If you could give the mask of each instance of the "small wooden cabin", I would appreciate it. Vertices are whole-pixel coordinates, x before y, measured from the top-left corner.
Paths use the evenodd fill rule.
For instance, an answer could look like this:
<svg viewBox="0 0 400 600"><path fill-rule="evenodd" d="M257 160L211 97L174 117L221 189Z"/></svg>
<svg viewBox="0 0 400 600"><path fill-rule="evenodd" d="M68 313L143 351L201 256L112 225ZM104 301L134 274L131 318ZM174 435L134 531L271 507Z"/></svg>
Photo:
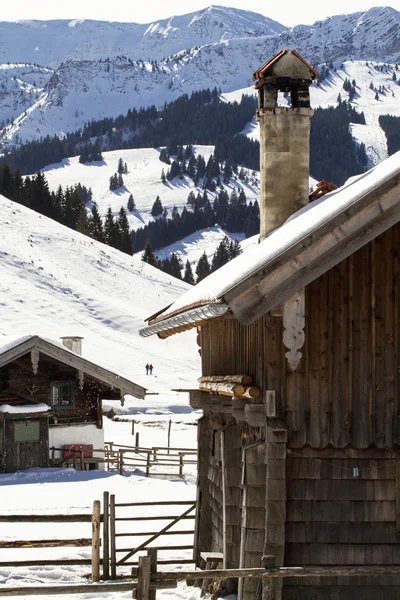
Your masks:
<svg viewBox="0 0 400 600"><path fill-rule="evenodd" d="M351 183L308 204L308 166L303 155L294 169L295 154L308 144L303 135L312 112L308 107L303 79L311 83L303 62L297 70L296 55L285 50L287 72L274 73L275 59L265 64L258 90L264 95L263 85L279 88L285 75L285 86L301 78L302 104L285 109L264 101L258 114L262 143L261 242L205 279L151 320L141 333L163 338L197 326L203 373L197 390L190 390L190 404L205 413L198 426L198 465L195 558L200 565L200 552L221 552L225 568L260 567L262 555L274 555L278 566L396 565L400 563L400 296L399 284L400 232L400 152ZM263 600L394 600L400 598L399 578L376 576L274 580L263 590ZM250 579L239 583L239 600L258 600L257 583ZM272 138L273 152L267 147L269 137L263 127L279 133ZM290 220L286 220L292 198L296 199ZM300 178L298 194L292 193ZM296 119L302 121L300 129L295 126ZM285 159L292 168L286 171Z"/></svg>
<svg viewBox="0 0 400 600"><path fill-rule="evenodd" d="M122 399L126 393L142 399L145 395L146 389L105 368L80 356L82 338L65 337L62 344L36 336L26 336L0 348L0 472L10 472L35 467L49 467L50 456L58 462L66 456L68 449L81 447L94 450L93 457L103 458L102 454L94 452L104 448L104 436L102 420L102 399ZM58 449L51 453L51 447Z"/></svg>

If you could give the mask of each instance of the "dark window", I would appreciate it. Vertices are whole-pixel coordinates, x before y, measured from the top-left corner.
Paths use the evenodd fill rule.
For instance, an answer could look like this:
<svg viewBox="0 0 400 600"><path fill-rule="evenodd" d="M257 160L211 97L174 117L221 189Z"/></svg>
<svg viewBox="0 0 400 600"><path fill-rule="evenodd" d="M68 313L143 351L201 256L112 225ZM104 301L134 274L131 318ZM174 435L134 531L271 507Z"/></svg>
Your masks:
<svg viewBox="0 0 400 600"><path fill-rule="evenodd" d="M70 408L74 407L75 397L75 381L53 381L50 385L50 398L52 407L57 408Z"/></svg>

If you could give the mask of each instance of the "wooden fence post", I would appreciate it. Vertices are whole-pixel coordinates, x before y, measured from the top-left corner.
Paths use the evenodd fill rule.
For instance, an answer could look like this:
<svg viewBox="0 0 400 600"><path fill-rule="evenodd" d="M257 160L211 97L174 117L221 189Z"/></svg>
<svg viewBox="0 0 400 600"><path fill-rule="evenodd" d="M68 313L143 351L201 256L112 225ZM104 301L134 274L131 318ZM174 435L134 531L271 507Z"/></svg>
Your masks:
<svg viewBox="0 0 400 600"><path fill-rule="evenodd" d="M171 418L169 421L168 428L168 432L167 445L168 449L167 453L169 454L170 443L171 431Z"/></svg>
<svg viewBox="0 0 400 600"><path fill-rule="evenodd" d="M100 501L95 500L93 504L92 525L92 557L91 561L92 569L92 581L97 583L100 579L100 513L101 509L100 505Z"/></svg>
<svg viewBox="0 0 400 600"><path fill-rule="evenodd" d="M147 552L147 556L150 557L151 563L151 569L150 567L151 574L151 578L155 579L155 577L157 573L157 552L158 554L157 548L150 548ZM149 600L156 600L156 589L152 590L150 590L149 595Z"/></svg>
<svg viewBox="0 0 400 600"><path fill-rule="evenodd" d="M132 435L134 435L135 431L135 420L132 420Z"/></svg>
<svg viewBox="0 0 400 600"><path fill-rule="evenodd" d="M114 580L116 579L116 538L115 515L115 495L111 493L110 500L110 552L111 574L111 579Z"/></svg>
<svg viewBox="0 0 400 600"><path fill-rule="evenodd" d="M150 600L150 588L151 566L151 560L150 556L139 556L138 573L138 580L136 592L136 600Z"/></svg>
<svg viewBox="0 0 400 600"><path fill-rule="evenodd" d="M124 472L124 452L121 448L119 451L119 471L121 476L123 476Z"/></svg>
<svg viewBox="0 0 400 600"><path fill-rule="evenodd" d="M151 453L149 450L147 453L146 471L146 477L148 477L150 473L150 459Z"/></svg>
<svg viewBox="0 0 400 600"><path fill-rule="evenodd" d="M51 467L54 467L55 465L55 448L53 445L51 448Z"/></svg>
<svg viewBox="0 0 400 600"><path fill-rule="evenodd" d="M103 495L103 579L108 581L109 577L109 562L110 558L109 551L109 492L105 491Z"/></svg>
<svg viewBox="0 0 400 600"><path fill-rule="evenodd" d="M179 477L183 477L183 471L184 461L184 457L183 453L179 453Z"/></svg>
<svg viewBox="0 0 400 600"><path fill-rule="evenodd" d="M136 432L135 441L135 447L136 451L138 450L139 446L139 432Z"/></svg>

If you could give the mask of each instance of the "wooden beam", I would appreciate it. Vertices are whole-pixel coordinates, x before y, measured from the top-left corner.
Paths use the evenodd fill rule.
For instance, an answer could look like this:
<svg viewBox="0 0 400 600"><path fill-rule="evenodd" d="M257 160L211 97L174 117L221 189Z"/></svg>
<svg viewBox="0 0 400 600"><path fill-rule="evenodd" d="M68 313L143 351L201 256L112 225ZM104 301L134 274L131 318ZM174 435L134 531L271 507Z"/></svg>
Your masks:
<svg viewBox="0 0 400 600"><path fill-rule="evenodd" d="M240 384L231 383L227 382L205 382L199 384L199 389L203 391L207 391L215 394L233 397L235 396L238 397L242 396L245 390L244 386Z"/></svg>

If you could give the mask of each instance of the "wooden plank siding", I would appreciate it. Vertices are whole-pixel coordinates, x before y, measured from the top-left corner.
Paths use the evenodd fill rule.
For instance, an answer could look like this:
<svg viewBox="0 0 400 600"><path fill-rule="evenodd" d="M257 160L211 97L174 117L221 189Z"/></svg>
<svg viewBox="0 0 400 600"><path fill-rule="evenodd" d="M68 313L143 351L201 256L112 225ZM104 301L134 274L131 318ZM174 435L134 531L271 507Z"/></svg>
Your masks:
<svg viewBox="0 0 400 600"><path fill-rule="evenodd" d="M341 449L328 448L319 450L305 447L288 454L286 461L287 469L287 495L285 566L342 564L351 565L389 565L398 564L400 560L400 548L396 526L396 466L398 455L396 451L373 448L363 450L351 448ZM285 580L282 600L314 600L369 598L377 597L381 600L398 597L400 579L393 577L343 578L318 578ZM358 467L359 477L353 477L353 467ZM393 594L397 585L397 596ZM375 596L371 595L371 589L375 591Z"/></svg>
<svg viewBox="0 0 400 600"><path fill-rule="evenodd" d="M305 345L301 350L303 356L296 370L292 371L285 357L285 348L282 342L282 318L267 314L246 327L231 317L206 322L201 329L203 375L221 375L233 373L245 373L252 376L254 383L264 394L266 390L276 390L278 411L288 425L288 448L300 448L307 444L314 448L324 448L330 444L336 448L343 448L350 444L357 448L367 448L371 445L381 448L387 448L399 443L399 315L400 311L399 288L400 224L397 224L307 286L305 291L306 303Z"/></svg>

